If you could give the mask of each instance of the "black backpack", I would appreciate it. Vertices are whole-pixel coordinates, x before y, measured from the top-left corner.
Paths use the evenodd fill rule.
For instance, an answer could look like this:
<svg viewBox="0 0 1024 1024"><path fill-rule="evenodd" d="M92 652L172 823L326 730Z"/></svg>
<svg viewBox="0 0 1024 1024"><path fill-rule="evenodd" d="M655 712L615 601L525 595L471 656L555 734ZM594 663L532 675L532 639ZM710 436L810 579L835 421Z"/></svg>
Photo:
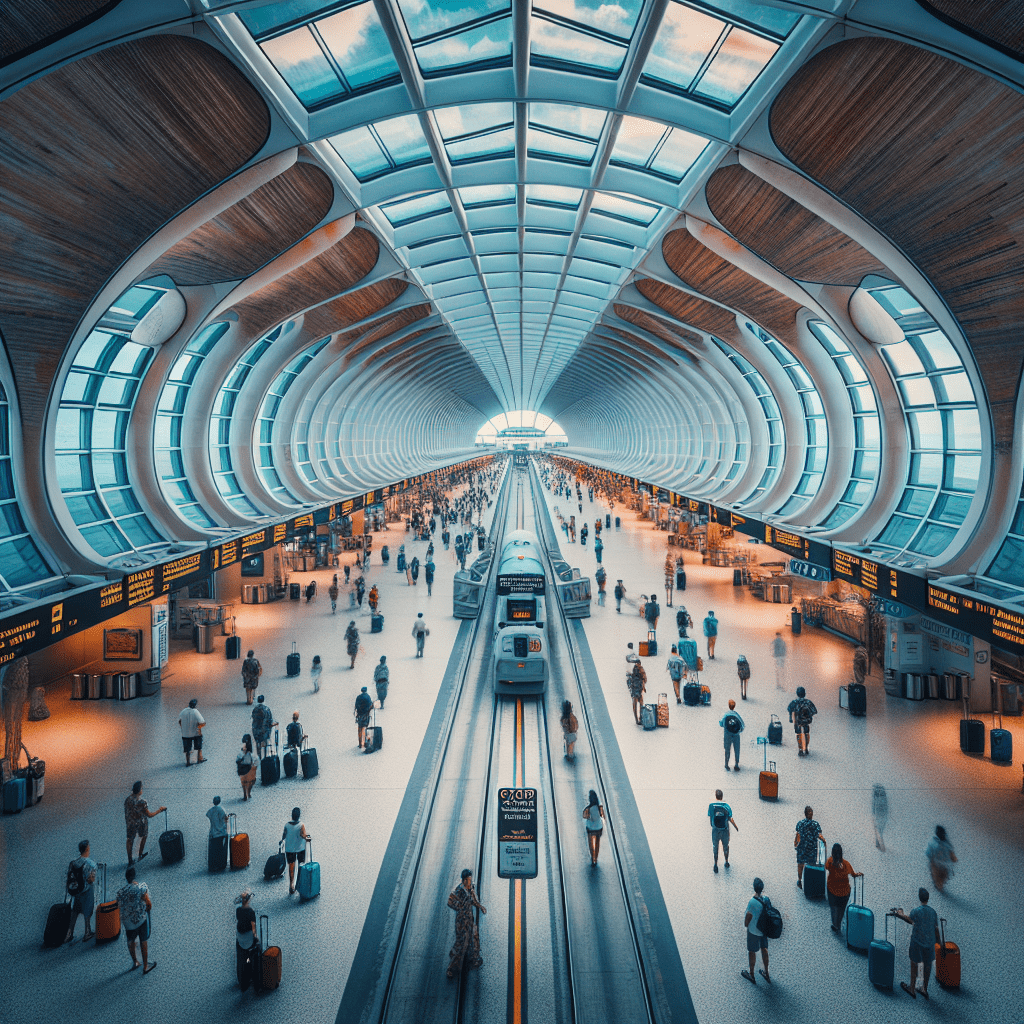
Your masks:
<svg viewBox="0 0 1024 1024"><path fill-rule="evenodd" d="M715 806L712 819L714 827L718 829L725 828L729 825L726 807L720 804Z"/></svg>
<svg viewBox="0 0 1024 1024"><path fill-rule="evenodd" d="M66 880L66 893L74 898L80 896L84 893L86 886L84 872L84 866L73 861L69 863Z"/></svg>
<svg viewBox="0 0 1024 1024"><path fill-rule="evenodd" d="M728 714L725 719L725 726L728 732L732 734L737 734L740 732L741 726L740 720L736 714Z"/></svg>
<svg viewBox="0 0 1024 1024"><path fill-rule="evenodd" d="M758 901L762 904L762 910L757 921L757 928L767 939L780 939L783 929L783 921L781 913L772 905L770 899L766 896L757 896Z"/></svg>

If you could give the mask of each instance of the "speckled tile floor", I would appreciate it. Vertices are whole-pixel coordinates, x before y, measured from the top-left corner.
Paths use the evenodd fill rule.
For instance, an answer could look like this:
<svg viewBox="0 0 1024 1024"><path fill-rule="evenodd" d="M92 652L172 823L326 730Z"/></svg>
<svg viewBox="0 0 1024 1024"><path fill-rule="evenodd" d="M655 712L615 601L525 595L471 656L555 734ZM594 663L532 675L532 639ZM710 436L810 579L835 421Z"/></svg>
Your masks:
<svg viewBox="0 0 1024 1024"><path fill-rule="evenodd" d="M1016 896L1024 869L1024 797L1021 793L1021 719L1004 720L1014 734L1017 756L1012 767L963 756L959 750L958 705L941 702L912 703L884 695L879 669L869 679L868 715L859 720L838 709L838 686L851 677L852 646L822 631L805 628L799 637L791 636L788 605L768 605L732 584L732 571L701 565L699 555L685 551L688 588L666 609L662 576L667 536L619 507L623 528L604 531L603 559L609 578L607 605L593 608L586 630L661 882L699 1020L708 1024L799 1020L851 1024L914 1019L1024 1021L1024 999L1013 955L1021 935ZM809 902L795 885L794 826L809 803L829 842L841 841L847 859L866 876L866 895L880 936L887 908L916 906L918 886L931 886L924 849L936 823L944 824L961 860L944 896L932 893L932 904L948 921L947 936L963 950L963 983L960 992L944 992L932 979L929 1002L911 1000L897 984L909 978L909 925L898 923L895 992L878 991L868 982L866 961L830 931L827 904ZM670 693L670 729L645 732L635 725L624 681L626 644L647 638L635 604L617 615L611 589L621 576L633 601L656 584L662 609L658 658L647 659L648 700ZM710 709L676 706L665 664L675 634L674 613L682 599L698 627L710 607L721 622L715 661L708 661L703 637L700 646L714 700ZM770 947L773 986L752 986L739 976L746 963L742 915L756 874L786 919L784 935ZM730 871L713 874L707 806L721 786L741 831L733 833ZM755 741L774 711L784 721L784 746L771 748L781 778L778 804L761 802L756 789L762 754ZM811 757L799 758L785 708L801 682L820 711L812 728ZM740 773L725 772L720 719L731 696L745 720ZM592 524L588 547L561 541L565 558L591 576L595 570L592 521L608 510L584 500L583 518ZM887 787L891 810L883 853L875 849L870 807L874 782ZM787 693L776 692L769 643L780 628L789 646ZM741 702L734 660L743 652L753 668L748 702Z"/></svg>

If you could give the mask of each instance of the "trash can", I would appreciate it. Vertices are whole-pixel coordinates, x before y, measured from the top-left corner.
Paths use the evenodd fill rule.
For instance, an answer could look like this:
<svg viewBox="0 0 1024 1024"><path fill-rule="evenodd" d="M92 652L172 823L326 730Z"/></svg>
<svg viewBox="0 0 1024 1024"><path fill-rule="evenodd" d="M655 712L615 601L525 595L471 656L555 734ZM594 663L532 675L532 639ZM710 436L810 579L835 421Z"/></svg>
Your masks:
<svg viewBox="0 0 1024 1024"><path fill-rule="evenodd" d="M742 569L736 568L733 572L733 586L738 587L742 585Z"/></svg>
<svg viewBox="0 0 1024 1024"><path fill-rule="evenodd" d="M802 614L795 606L791 608L791 619L792 635L798 635L801 633L802 625Z"/></svg>
<svg viewBox="0 0 1024 1024"><path fill-rule="evenodd" d="M214 648L214 624L204 623L195 624L194 631L194 638L195 648L198 653L212 653Z"/></svg>
<svg viewBox="0 0 1024 1024"><path fill-rule="evenodd" d="M290 600L295 601L300 600L301 592L300 584L292 581L289 585L289 592Z"/></svg>
<svg viewBox="0 0 1024 1024"><path fill-rule="evenodd" d="M161 668L157 666L149 668L146 672L141 674L140 696L147 696L154 695L159 691L161 683Z"/></svg>
<svg viewBox="0 0 1024 1024"><path fill-rule="evenodd" d="M605 520L605 528L611 528L611 515L606 513Z"/></svg>
<svg viewBox="0 0 1024 1024"><path fill-rule="evenodd" d="M621 524L621 518L617 516L615 518L615 526L617 529L620 528Z"/></svg>

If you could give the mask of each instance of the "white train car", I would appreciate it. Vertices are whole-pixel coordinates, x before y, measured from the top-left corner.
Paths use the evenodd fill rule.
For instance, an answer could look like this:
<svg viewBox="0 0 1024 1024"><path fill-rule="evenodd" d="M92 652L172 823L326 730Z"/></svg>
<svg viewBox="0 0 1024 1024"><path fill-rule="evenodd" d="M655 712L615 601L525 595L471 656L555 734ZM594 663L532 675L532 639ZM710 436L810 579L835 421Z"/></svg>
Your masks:
<svg viewBox="0 0 1024 1024"><path fill-rule="evenodd" d="M506 535L497 568L496 601L496 630L493 643L493 685L495 694L512 697L546 693L548 679L548 663L546 645L546 576L542 552L537 538L531 532L519 530Z"/></svg>

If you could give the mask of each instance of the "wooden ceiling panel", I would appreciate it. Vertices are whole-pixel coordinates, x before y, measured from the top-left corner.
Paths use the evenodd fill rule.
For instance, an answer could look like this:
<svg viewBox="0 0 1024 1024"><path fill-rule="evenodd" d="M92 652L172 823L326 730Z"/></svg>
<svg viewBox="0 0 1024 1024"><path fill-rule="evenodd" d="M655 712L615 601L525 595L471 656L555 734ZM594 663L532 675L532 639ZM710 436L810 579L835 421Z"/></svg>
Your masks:
<svg viewBox="0 0 1024 1024"><path fill-rule="evenodd" d="M407 281L386 279L322 304L310 310L305 316L303 329L311 337L320 338L368 318L401 296L408 286Z"/></svg>
<svg viewBox="0 0 1024 1024"><path fill-rule="evenodd" d="M356 228L322 253L240 301L232 308L244 325L246 337L256 338L283 320L321 303L354 285L371 271L378 259L379 245L377 238L365 229ZM320 336L363 317L355 315L320 332ZM372 315L379 305L362 315Z"/></svg>
<svg viewBox="0 0 1024 1024"><path fill-rule="evenodd" d="M374 344L392 334L405 328L429 315L431 308L429 304L422 304L407 308L377 321L360 331L358 342L345 352L345 366L349 365L366 350ZM398 347L403 345L412 337L417 337L424 332L420 331L395 343ZM381 352L390 350L393 346L389 346ZM379 353L373 358L379 358Z"/></svg>
<svg viewBox="0 0 1024 1024"><path fill-rule="evenodd" d="M677 230L669 233L663 243L663 254L670 269L686 284L710 298L742 313L758 323L775 336L784 339L790 337L795 328L799 304L714 253L686 231Z"/></svg>
<svg viewBox="0 0 1024 1024"><path fill-rule="evenodd" d="M663 364L667 362L674 366L679 366L678 362L655 345L648 341L632 333L621 328L608 325L604 325L605 329L612 332L623 339L631 346L641 351L646 359L654 362Z"/></svg>
<svg viewBox="0 0 1024 1024"><path fill-rule="evenodd" d="M732 165L716 170L707 183L706 194L710 209L723 226L752 251L785 274L797 280L832 285L856 286L868 274L889 275L887 268L856 242L791 198L739 165Z"/></svg>
<svg viewBox="0 0 1024 1024"><path fill-rule="evenodd" d="M105 14L116 7L121 0L10 0L3 5L2 26L0 33L0 66L7 64L49 44Z"/></svg>
<svg viewBox="0 0 1024 1024"><path fill-rule="evenodd" d="M24 416L28 422L39 421L66 345L82 315L109 277L152 233L254 156L267 138L271 118L262 99L226 57L203 42L180 36L150 36L93 53L28 84L0 104L0 329L10 355Z"/></svg>
<svg viewBox="0 0 1024 1024"><path fill-rule="evenodd" d="M1019 0L918 0L919 5L947 22L1003 50L1018 59L1024 58L1024 4Z"/></svg>
<svg viewBox="0 0 1024 1024"><path fill-rule="evenodd" d="M635 284L641 294L650 301L664 310L676 320L722 338L730 337L735 331L736 327L735 315L728 310L669 285L650 279L642 279Z"/></svg>
<svg viewBox="0 0 1024 1024"><path fill-rule="evenodd" d="M896 243L932 282L959 321L972 346L992 403L1014 402L1024 358L1024 139L1024 96L986 76L933 53L885 38L859 38L828 47L799 69L774 102L770 114L771 133L782 152Z"/></svg>
<svg viewBox="0 0 1024 1024"><path fill-rule="evenodd" d="M641 310L621 304L614 304L614 311L617 316L657 337L676 350L685 353L692 359L692 348L703 350L707 347L702 337L683 328L671 326L664 321ZM680 339L686 340L686 345L680 343Z"/></svg>
<svg viewBox="0 0 1024 1024"><path fill-rule="evenodd" d="M149 269L152 274L167 274L179 285L199 285L240 279L249 275L301 238L321 221L332 205L334 194L333 185L325 173L312 164L297 163L181 240Z"/></svg>

